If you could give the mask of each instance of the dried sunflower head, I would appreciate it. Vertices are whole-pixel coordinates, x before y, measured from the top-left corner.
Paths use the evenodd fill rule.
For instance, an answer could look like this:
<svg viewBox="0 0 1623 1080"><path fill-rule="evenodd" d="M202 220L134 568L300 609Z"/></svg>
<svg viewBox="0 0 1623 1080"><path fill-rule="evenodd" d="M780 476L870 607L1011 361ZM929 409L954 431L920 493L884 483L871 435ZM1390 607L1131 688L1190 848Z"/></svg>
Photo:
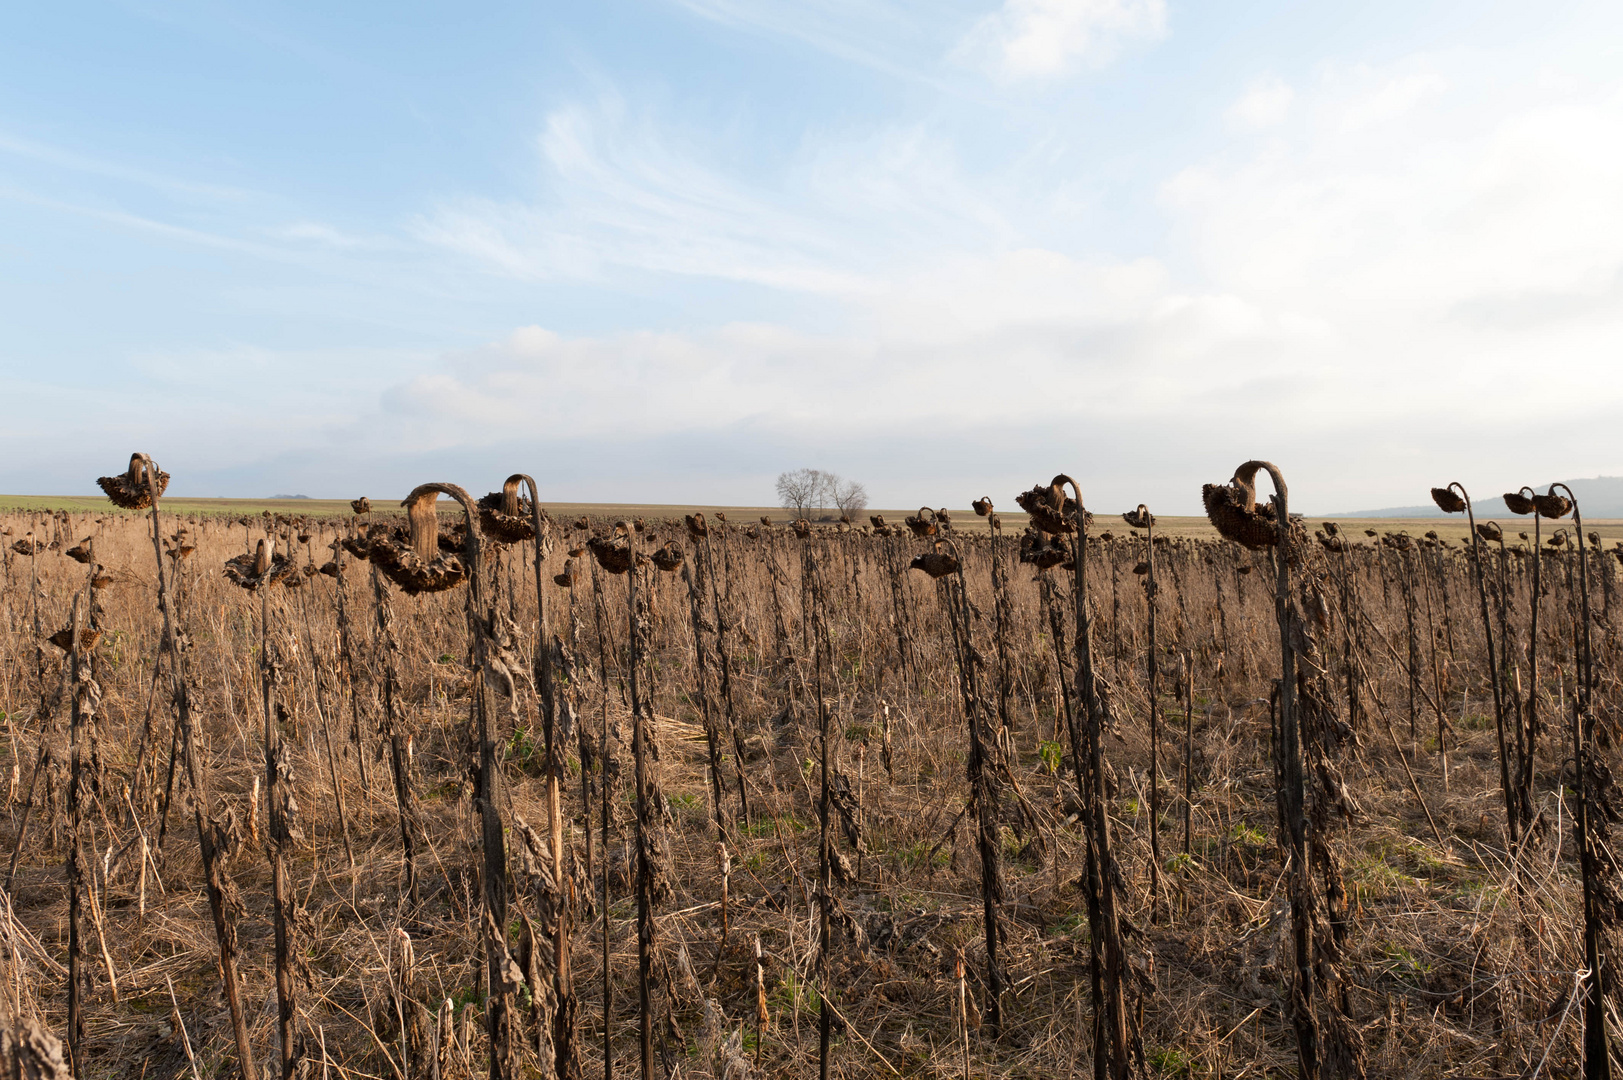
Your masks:
<svg viewBox="0 0 1623 1080"><path fill-rule="evenodd" d="M696 538L706 536L709 532L705 516L701 511L694 514L686 515L685 523L690 535Z"/></svg>
<svg viewBox="0 0 1623 1080"><path fill-rule="evenodd" d="M936 535L939 531L936 512L929 507L921 507L917 514L908 516L903 521L916 537L925 538Z"/></svg>
<svg viewBox="0 0 1623 1080"><path fill-rule="evenodd" d="M1066 534L1076 531L1076 517L1078 509L1075 500L1066 495L1059 477L1046 486L1038 485L1016 496L1017 505L1028 514L1032 523L1039 531L1050 534Z"/></svg>
<svg viewBox="0 0 1623 1080"><path fill-rule="evenodd" d="M684 553L680 546L673 540L652 552L649 557L656 568L663 572L673 572L680 568L684 560Z"/></svg>
<svg viewBox="0 0 1623 1080"><path fill-rule="evenodd" d="M150 508L155 487L156 495L161 498L171 477L153 463L150 484L146 464L149 460L138 453L132 455L126 472L116 476L98 478L98 484L115 505L126 509L141 510Z"/></svg>
<svg viewBox="0 0 1623 1080"><path fill-rule="evenodd" d="M978 516L985 517L989 516L993 509L993 503L989 496L983 496L982 498L972 501L972 508Z"/></svg>
<svg viewBox="0 0 1623 1080"><path fill-rule="evenodd" d="M226 577L240 587L250 590L280 583L285 584L297 579L295 564L284 555L277 552L274 539L260 538L253 554L242 554L226 561L224 571Z"/></svg>
<svg viewBox="0 0 1623 1080"><path fill-rule="evenodd" d="M1070 550L1062 539L1029 526L1022 537L1019 558L1022 563L1035 566L1040 571L1045 571L1056 566L1075 567Z"/></svg>
<svg viewBox="0 0 1623 1080"><path fill-rule="evenodd" d="M73 640L72 626L62 629L49 636L47 640L63 652L67 652L71 649ZM82 651L89 651L94 649L101 635L101 630L81 626L79 634L79 646Z"/></svg>
<svg viewBox="0 0 1623 1080"><path fill-rule="evenodd" d="M1553 487L1546 495L1532 495L1532 501L1541 517L1554 520L1563 518L1572 512L1573 504L1571 500L1563 496L1556 494Z"/></svg>
<svg viewBox="0 0 1623 1080"><path fill-rule="evenodd" d="M64 553L73 560L82 564L89 564L91 557L90 549L91 543L91 538L87 537L74 547L70 548Z"/></svg>
<svg viewBox="0 0 1623 1080"><path fill-rule="evenodd" d="M1536 506L1533 500L1520 492L1514 493L1504 493L1503 498L1508 509L1513 513L1520 515L1526 515L1535 512Z"/></svg>
<svg viewBox="0 0 1623 1080"><path fill-rule="evenodd" d="M482 533L497 543L514 544L534 539L533 508L530 498L520 495L520 488L524 479L522 474L514 474L505 480L501 492L489 493L478 501L479 520Z"/></svg>
<svg viewBox="0 0 1623 1080"><path fill-rule="evenodd" d="M1450 487L1434 487L1429 490L1433 499L1437 506L1446 513L1454 514L1464 512L1467 508L1466 500L1459 495Z"/></svg>
<svg viewBox="0 0 1623 1080"><path fill-rule="evenodd" d="M626 573L631 569L632 561L629 543L622 538L610 538L594 536L587 541L587 547L602 569L611 574L619 575Z"/></svg>
<svg viewBox="0 0 1623 1080"><path fill-rule="evenodd" d="M1123 520L1130 526L1137 529L1147 529L1153 526L1154 519L1144 504L1139 504L1136 510L1122 514Z"/></svg>
<svg viewBox="0 0 1623 1080"><path fill-rule="evenodd" d="M1237 470L1230 482L1223 485L1207 484L1203 486L1203 501L1208 517L1221 535L1251 550L1261 550L1279 544L1279 533L1272 505L1257 505L1254 479L1261 465L1251 461Z"/></svg>
<svg viewBox="0 0 1623 1080"><path fill-rule="evenodd" d="M355 515L365 515L371 513L371 506L369 498L364 496L350 501L350 505Z"/></svg>
<svg viewBox="0 0 1623 1080"><path fill-rule="evenodd" d="M398 528L379 536L380 530L372 530L366 555L380 571L409 595L450 590L466 581L466 569L456 553L466 541L465 525L442 536L439 530L435 505L440 494L438 490L417 488L402 503L407 512L407 527L403 534Z"/></svg>
<svg viewBox="0 0 1623 1080"><path fill-rule="evenodd" d="M933 579L938 579L955 572L960 568L960 561L950 553L933 551L916 556L911 560L910 568L922 570Z"/></svg>
<svg viewBox="0 0 1623 1080"><path fill-rule="evenodd" d="M579 564L573 554L565 559L562 572L553 576L555 584L564 587L572 587L577 584L580 577Z"/></svg>

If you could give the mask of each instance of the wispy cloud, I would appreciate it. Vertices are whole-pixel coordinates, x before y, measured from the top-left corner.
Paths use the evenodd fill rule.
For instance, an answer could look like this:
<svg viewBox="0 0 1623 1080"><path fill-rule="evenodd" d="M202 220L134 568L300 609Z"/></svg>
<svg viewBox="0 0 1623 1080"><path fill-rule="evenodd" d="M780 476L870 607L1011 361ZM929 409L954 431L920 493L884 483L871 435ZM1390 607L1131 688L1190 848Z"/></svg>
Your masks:
<svg viewBox="0 0 1623 1080"><path fill-rule="evenodd" d="M219 233L174 224L114 207L90 205L43 196L33 191L15 187L0 187L0 198L98 221L124 230L145 233L171 241L202 247L241 252L265 258L283 259L284 253L270 246Z"/></svg>
<svg viewBox="0 0 1623 1080"><path fill-rule="evenodd" d="M758 284L793 292L843 295L869 290L873 276L909 250L924 260L954 241L973 250L1009 240L1015 232L987 194L965 180L950 145L917 127L826 133L808 142L789 164L752 180L703 160L680 126L635 113L613 95L593 104L564 106L548 115L539 141L545 170L536 200L521 202L469 198L449 202L416 220L413 231L422 240L458 252L502 274L540 280L607 280L625 269Z"/></svg>
<svg viewBox="0 0 1623 1080"><path fill-rule="evenodd" d="M961 4L946 0L929 3L911 3L892 0L671 0L676 6L709 21L799 43L818 51L905 80L946 90L947 84L935 70L941 47L949 40L952 26L967 24L970 17Z"/></svg>
<svg viewBox="0 0 1623 1080"><path fill-rule="evenodd" d="M1165 0L1004 0L1000 9L980 20L954 50L954 55L980 64L1002 79L1047 78L1065 74L1079 64L1096 66L1109 62L1129 41L1158 39L1166 32L1167 18Z"/></svg>
<svg viewBox="0 0 1623 1080"><path fill-rule="evenodd" d="M263 197L261 193L235 187L175 176L20 137L0 131L0 154L29 160L79 173L103 177L138 185L172 195L226 202L242 202Z"/></svg>

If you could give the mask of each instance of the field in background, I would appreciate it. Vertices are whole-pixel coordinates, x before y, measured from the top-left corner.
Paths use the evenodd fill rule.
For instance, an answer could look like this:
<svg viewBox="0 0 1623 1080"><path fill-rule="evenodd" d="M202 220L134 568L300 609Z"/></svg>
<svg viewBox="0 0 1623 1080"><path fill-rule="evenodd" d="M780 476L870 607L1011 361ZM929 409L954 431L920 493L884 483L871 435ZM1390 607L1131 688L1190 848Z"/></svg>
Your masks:
<svg viewBox="0 0 1623 1080"><path fill-rule="evenodd" d="M544 503L546 510L561 523L579 517L669 519L700 511L712 518L721 511L732 525L754 525L763 514L781 525L792 516L780 507L751 507L687 504L624 504ZM164 509L173 514L234 517L274 514L322 517L347 517L353 513L347 500L285 499L174 499L164 499ZM1330 519L1310 515L1306 520L1311 530L1321 527L1324 520L1337 520L1350 534L1361 536L1367 531L1403 533L1420 538L1433 529L1446 540L1462 541L1468 533L1464 515L1432 519L1411 517ZM46 512L56 510L105 515L126 514L100 496L26 496L0 495L0 513L8 510ZM1161 535L1216 540L1217 534L1205 516L1156 516L1156 529ZM1498 520L1511 538L1531 524L1506 512L1500 499L1483 500L1478 520ZM1623 518L1585 521L1585 532L1596 532L1605 541L1623 540ZM948 509L958 531L986 528L968 506ZM1026 527L1029 519L1010 502L1010 510L998 509L1005 529L1017 533ZM859 524L866 523L870 514L882 514L889 524L899 524L917 509L866 510L860 515ZM1117 514L1096 513L1096 531L1129 533ZM374 513L399 513L399 498L373 498Z"/></svg>

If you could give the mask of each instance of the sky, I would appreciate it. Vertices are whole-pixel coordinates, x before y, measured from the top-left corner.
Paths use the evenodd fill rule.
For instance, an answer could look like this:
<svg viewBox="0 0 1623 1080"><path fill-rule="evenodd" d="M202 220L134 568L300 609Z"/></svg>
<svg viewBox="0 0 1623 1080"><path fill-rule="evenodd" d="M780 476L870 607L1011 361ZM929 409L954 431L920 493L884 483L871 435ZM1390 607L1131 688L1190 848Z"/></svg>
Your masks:
<svg viewBox="0 0 1623 1080"><path fill-rule="evenodd" d="M446 479L481 494L522 470L556 501L766 504L779 471L814 466L866 483L874 506L997 504L1062 470L1078 477L1090 506L1198 514L1200 487L1256 456L1279 463L1295 507L1313 513L1415 503L1450 479L1487 493L1554 479L1623 472L1623 4L1372 1L1345 5L1205 0L603 0L572 4L60 2L11 9L0 58L0 492L85 494L139 448L173 474L172 495L375 497Z"/></svg>

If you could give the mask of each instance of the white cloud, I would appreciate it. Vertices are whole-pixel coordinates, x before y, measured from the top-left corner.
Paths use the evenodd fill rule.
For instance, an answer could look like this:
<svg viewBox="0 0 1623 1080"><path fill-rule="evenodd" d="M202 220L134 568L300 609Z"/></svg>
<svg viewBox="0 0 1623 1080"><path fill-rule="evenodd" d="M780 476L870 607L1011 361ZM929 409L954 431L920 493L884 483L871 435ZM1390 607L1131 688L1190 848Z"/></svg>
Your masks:
<svg viewBox="0 0 1623 1080"><path fill-rule="evenodd" d="M1266 128L1281 123L1287 116L1295 96L1294 91L1290 85L1276 76L1266 76L1252 83L1242 95L1230 106L1225 115L1230 124L1244 128Z"/></svg>
<svg viewBox="0 0 1623 1080"><path fill-rule="evenodd" d="M1156 261L1082 263L1050 250L1026 249L988 258L959 258L851 300L858 316L845 334L815 334L767 324L733 324L702 332L634 332L571 340L538 326L520 329L503 342L448 358L436 371L397 384L385 395L385 405L423 441L454 445L497 442L540 430L557 439L602 440L629 432L648 438L763 423L824 432L837 440L865 430L919 431L944 420L1007 429L1033 421L1035 407L1045 424L1104 417L1119 409L1182 412L1222 400L1241 411L1258 406L1239 399L1221 357L1246 355L1252 377L1308 386L1290 358L1316 331L1257 311L1233 297L1183 294Z"/></svg>
<svg viewBox="0 0 1623 1080"><path fill-rule="evenodd" d="M1300 103L1310 122L1243 156L1221 156L1183 169L1163 186L1162 197L1178 228L1175 240L1197 259L1212 286L1341 320L1358 315L1435 323L1456 317L1463 307L1518 294L1598 295L1614 287L1623 267L1623 207L1614 196L1623 184L1623 86L1597 87L1538 95L1507 87L1500 95L1481 93L1467 106L1435 91L1458 80L1436 71L1363 72L1351 81L1333 73Z"/></svg>
<svg viewBox="0 0 1623 1080"><path fill-rule="evenodd" d="M1392 122L1423 103L1428 98L1446 91L1450 82L1437 71L1424 71L1405 73L1385 73L1361 67L1354 74L1366 85L1339 106L1340 124L1343 131L1354 131L1375 125ZM1368 88L1367 83L1374 83L1373 88Z"/></svg>
<svg viewBox="0 0 1623 1080"><path fill-rule="evenodd" d="M1570 431L1533 449L1519 442L1484 447L1471 433L1490 423L1522 429L1539 417L1565 416L1582 425L1623 407L1623 203L1623 87L1568 83L1499 87L1423 59L1386 69L1328 69L1293 91L1262 83L1250 121L1278 114L1284 99L1295 121L1263 143L1236 143L1177 172L1162 185L1167 257L1110 257L1030 242L1002 211L1019 200L963 179L950 147L918 131L891 131L808 150L793 190L710 188L707 169L687 175L701 194L677 197L655 181L684 175L692 162L604 152L614 138L583 131L552 157L617 201L597 208L595 222L636 222L651 251L685 237L684 213L710 223L731 248L713 258L758 267L795 252L846 312L836 333L769 324L568 338L533 328L397 386L386 399L397 414L448 446L511 439L537 429L590 445L629 432L688 445L719 438L749 469L763 466L747 448L767 430L803 445L861 446L877 432L939 446L956 469L979 454L991 461L1021 437L1101 455L1148 424L1168 461L1203 462L1216 479L1240 457L1263 452L1285 463L1307 509L1394 502L1393 488L1423 492L1432 471L1557 475L1622 465L1600 436ZM1162 501L1192 511L1194 486L1169 483ZM886 262L891 243L914 257Z"/></svg>
<svg viewBox="0 0 1623 1080"><path fill-rule="evenodd" d="M955 55L979 62L1001 78L1016 79L1057 76L1066 72L1078 62L1099 66L1113 58L1125 42L1136 39L1153 40L1163 36L1167 25L1165 0L1004 0L1000 9L977 22L955 51Z"/></svg>

